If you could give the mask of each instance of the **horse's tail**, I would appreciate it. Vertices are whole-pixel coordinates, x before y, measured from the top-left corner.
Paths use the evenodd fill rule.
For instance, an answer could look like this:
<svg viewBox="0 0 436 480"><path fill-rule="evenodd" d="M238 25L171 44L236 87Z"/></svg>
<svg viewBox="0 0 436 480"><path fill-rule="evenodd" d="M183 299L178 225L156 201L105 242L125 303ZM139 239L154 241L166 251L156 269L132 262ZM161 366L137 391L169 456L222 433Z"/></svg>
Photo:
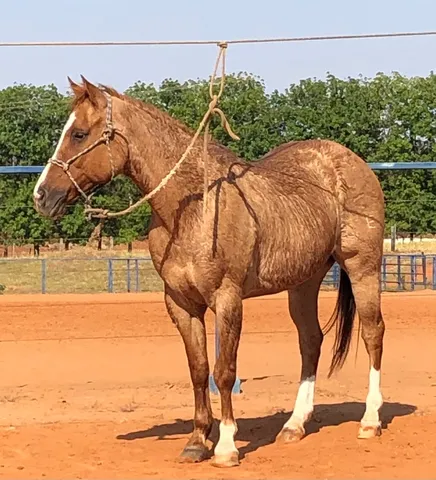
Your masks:
<svg viewBox="0 0 436 480"><path fill-rule="evenodd" d="M334 372L342 367L349 352L351 341L354 322L356 311L356 306L351 284L349 277L345 270L341 269L340 276L339 291L336 306L332 316L324 329L324 334L328 333L336 324L336 333L333 351L333 355L328 377L330 377Z"/></svg>

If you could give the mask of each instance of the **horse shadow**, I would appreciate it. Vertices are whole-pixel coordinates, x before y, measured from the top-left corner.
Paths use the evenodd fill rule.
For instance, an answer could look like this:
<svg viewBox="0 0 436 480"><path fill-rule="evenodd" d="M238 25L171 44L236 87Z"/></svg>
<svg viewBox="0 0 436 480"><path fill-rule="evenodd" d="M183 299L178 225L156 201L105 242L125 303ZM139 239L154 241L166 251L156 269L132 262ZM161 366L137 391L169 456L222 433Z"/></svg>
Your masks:
<svg viewBox="0 0 436 480"><path fill-rule="evenodd" d="M237 419L238 427L238 432L235 439L248 443L239 449L241 458L250 453L254 452L260 448L273 443L284 424L290 418L290 413L279 412L274 414L253 418L241 418ZM365 410L365 403L359 402L345 402L343 403L315 405L313 418L306 425L306 437L318 432L324 427L337 426L351 422L360 422ZM192 433L193 427L192 421L177 419L171 423L156 425L145 430L136 431L118 435L116 439L130 441L155 437L159 440L169 440L173 437ZM392 422L394 418L413 414L417 410L416 406L407 404L386 402L381 408L380 416L384 430ZM214 445L218 439L218 422L215 420L210 438Z"/></svg>

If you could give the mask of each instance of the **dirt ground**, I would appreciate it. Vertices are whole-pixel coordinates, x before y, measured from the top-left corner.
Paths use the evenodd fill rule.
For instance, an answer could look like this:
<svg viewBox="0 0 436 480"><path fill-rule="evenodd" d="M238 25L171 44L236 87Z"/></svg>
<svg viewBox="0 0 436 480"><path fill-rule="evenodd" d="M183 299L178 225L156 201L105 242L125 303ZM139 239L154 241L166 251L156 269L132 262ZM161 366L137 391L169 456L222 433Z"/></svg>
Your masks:
<svg viewBox="0 0 436 480"><path fill-rule="evenodd" d="M0 297L0 478L7 478L302 478L393 478L436 478L436 295L431 292L383 294L383 312L387 326L382 383L385 402L381 415L385 426L382 437L367 441L357 439L358 423L362 415L367 391L368 361L362 341L355 355L356 338L350 356L342 371L329 380L326 375L331 355L332 339L330 335L325 340L317 385L315 416L308 426L309 435L296 445L276 445L273 440L292 410L298 385L300 362L296 332L288 317L286 299L283 295L247 301L238 367L243 393L233 398L239 427L237 442L242 458L240 467L228 470L216 469L207 462L196 465L177 464L176 458L189 436L193 411L192 391L182 342L166 314L161 294ZM336 293L323 293L320 300L320 315L324 323L334 307ZM213 318L208 316L211 364L213 360ZM214 414L219 418L219 397L213 396ZM216 426L211 440L216 442Z"/></svg>

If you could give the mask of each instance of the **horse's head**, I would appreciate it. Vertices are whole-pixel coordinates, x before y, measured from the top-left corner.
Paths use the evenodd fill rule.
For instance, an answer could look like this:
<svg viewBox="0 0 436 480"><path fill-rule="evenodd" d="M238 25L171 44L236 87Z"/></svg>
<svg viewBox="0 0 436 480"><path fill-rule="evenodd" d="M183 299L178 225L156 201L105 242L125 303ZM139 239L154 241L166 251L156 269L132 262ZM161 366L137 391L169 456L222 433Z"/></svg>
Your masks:
<svg viewBox="0 0 436 480"><path fill-rule="evenodd" d="M70 116L62 132L60 139L53 156L49 161L39 178L34 190L34 197L35 207L42 215L53 218L61 217L65 212L67 205L72 204L81 196L87 200L89 194L97 188L106 184L123 171L128 157L128 147L120 132L114 127L113 122L117 115L116 107L117 99L110 94L108 89L102 89L92 84L82 77L83 84L79 85L69 80L75 98Z"/></svg>

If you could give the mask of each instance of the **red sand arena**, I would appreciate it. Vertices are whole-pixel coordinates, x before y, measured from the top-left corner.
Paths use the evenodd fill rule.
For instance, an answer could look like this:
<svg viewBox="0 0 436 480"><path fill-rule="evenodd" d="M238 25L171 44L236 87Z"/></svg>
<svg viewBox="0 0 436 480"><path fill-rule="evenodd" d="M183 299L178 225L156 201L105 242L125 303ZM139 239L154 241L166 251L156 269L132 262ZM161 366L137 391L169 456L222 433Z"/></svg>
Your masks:
<svg viewBox="0 0 436 480"><path fill-rule="evenodd" d="M387 327L382 384L385 403L381 416L386 426L381 437L367 441L357 439L358 422L362 416L367 389L368 361L363 342L359 342L356 359L356 336L345 368L330 380L326 378L332 343L331 335L325 340L317 386L315 415L308 427L309 435L298 444L288 445L274 444L274 439L292 409L298 385L300 365L296 332L288 316L286 297L282 295L247 301L238 365L243 393L233 399L239 427L237 443L242 458L240 467L228 470L216 469L207 462L196 465L178 464L175 460L189 436L193 411L192 394L186 359L181 339L166 314L161 294L50 296L5 296L0 298L1 323L0 336L0 419L1 428L0 478L306 478L436 478L436 295L431 292L383 294L383 311ZM337 293L322 293L320 301L320 315L324 324L333 308ZM210 357L213 362L213 318L209 317ZM214 414L219 418L219 398L213 397ZM216 426L211 441L216 440Z"/></svg>

